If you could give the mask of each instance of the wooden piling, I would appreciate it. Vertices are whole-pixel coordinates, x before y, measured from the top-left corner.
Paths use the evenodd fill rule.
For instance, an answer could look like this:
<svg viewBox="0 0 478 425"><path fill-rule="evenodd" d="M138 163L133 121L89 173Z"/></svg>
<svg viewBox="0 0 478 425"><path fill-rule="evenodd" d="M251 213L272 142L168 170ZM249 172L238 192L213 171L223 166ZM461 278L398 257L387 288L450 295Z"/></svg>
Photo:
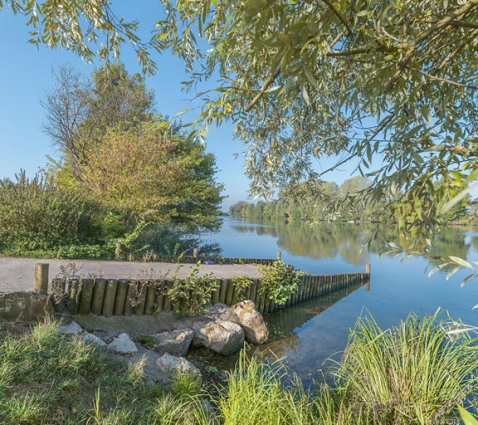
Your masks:
<svg viewBox="0 0 478 425"><path fill-rule="evenodd" d="M152 315L154 312L154 308L156 297L156 285L152 282L148 282L147 286L146 297L145 305L144 314L148 315Z"/></svg>
<svg viewBox="0 0 478 425"><path fill-rule="evenodd" d="M221 282L217 281L216 282L218 286L212 291L212 303L215 304L219 302L220 288L220 283Z"/></svg>
<svg viewBox="0 0 478 425"><path fill-rule="evenodd" d="M79 314L86 315L90 312L92 304L93 293L95 284L93 279L82 279L82 286L80 299Z"/></svg>
<svg viewBox="0 0 478 425"><path fill-rule="evenodd" d="M164 296L163 311L166 312L170 312L171 310L171 302L170 298L167 294L168 289L172 288L173 282L169 280L165 280L167 281L164 281Z"/></svg>
<svg viewBox="0 0 478 425"><path fill-rule="evenodd" d="M226 303L227 284L227 280L225 279L221 279L220 282L220 294L219 299L221 303Z"/></svg>
<svg viewBox="0 0 478 425"><path fill-rule="evenodd" d="M78 314L79 310L80 296L80 288L78 279L74 279L69 281L68 302L68 309L71 314L74 315Z"/></svg>
<svg viewBox="0 0 478 425"><path fill-rule="evenodd" d="M118 287L118 281L111 279L106 281L106 287L104 297L102 315L108 317L113 315L115 307L116 296Z"/></svg>
<svg viewBox="0 0 478 425"><path fill-rule="evenodd" d="M137 282L135 281L129 281L128 284L127 294L126 297L124 310L123 315L128 316L133 315L136 304L137 289L136 288Z"/></svg>
<svg viewBox="0 0 478 425"><path fill-rule="evenodd" d="M49 263L36 263L34 271L34 281L33 292L48 295L49 271Z"/></svg>
<svg viewBox="0 0 478 425"><path fill-rule="evenodd" d="M163 307L165 296L164 291L165 293L165 288L164 281L162 281L158 283L157 284L155 304L155 313L159 313L163 311Z"/></svg>
<svg viewBox="0 0 478 425"><path fill-rule="evenodd" d="M229 306L234 305L232 304L233 298L234 286L231 279L227 279L226 294L226 301L225 303Z"/></svg>
<svg viewBox="0 0 478 425"><path fill-rule="evenodd" d="M117 288L114 307L114 315L123 315L124 313L127 296L128 289L129 285L128 280L124 279L117 280Z"/></svg>
<svg viewBox="0 0 478 425"><path fill-rule="evenodd" d="M104 298L106 287L106 279L95 279L95 282L92 301L91 312L96 315L101 315L102 313Z"/></svg>
<svg viewBox="0 0 478 425"><path fill-rule="evenodd" d="M137 295L136 300L137 300L134 312L135 315L140 316L144 315L145 308L145 304L147 292L147 288L148 282L147 280L142 279L138 281L137 291Z"/></svg>

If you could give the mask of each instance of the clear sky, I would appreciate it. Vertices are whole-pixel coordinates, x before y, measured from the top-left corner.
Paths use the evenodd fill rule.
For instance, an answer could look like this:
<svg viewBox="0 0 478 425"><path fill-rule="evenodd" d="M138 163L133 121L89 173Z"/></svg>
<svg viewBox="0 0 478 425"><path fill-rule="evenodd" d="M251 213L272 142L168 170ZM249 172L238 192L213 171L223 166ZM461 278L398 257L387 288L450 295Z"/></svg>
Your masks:
<svg viewBox="0 0 478 425"><path fill-rule="evenodd" d="M30 37L23 17L14 15L9 9L0 10L0 178L6 177L13 178L22 168L31 176L47 163L46 155L58 158L58 153L47 136L41 130L45 116L45 112L39 103L43 93L53 87L52 68L67 64L89 77L99 63L87 65L71 52L59 49L53 50L41 45L38 49L27 41ZM241 155L236 160L234 154L242 151L241 142L232 140L232 126L223 124L220 128L210 128L206 149L217 156L218 181L225 183L225 194L228 196L223 203L224 210L237 201L247 199L247 191L248 181L243 172ZM173 116L183 110L195 107L189 99L193 96L181 91L181 82L187 79L183 63L179 59L167 54L152 54L158 66L157 75L145 78L147 86L155 91L157 113ZM118 16L125 15L127 20L136 19L142 23L145 35L161 15L159 2L151 0L143 0L139 3L122 0L112 6ZM121 58L129 73L142 72L132 49L124 49ZM340 184L351 175L349 171L329 173L325 178ZM324 169L330 165L323 163Z"/></svg>

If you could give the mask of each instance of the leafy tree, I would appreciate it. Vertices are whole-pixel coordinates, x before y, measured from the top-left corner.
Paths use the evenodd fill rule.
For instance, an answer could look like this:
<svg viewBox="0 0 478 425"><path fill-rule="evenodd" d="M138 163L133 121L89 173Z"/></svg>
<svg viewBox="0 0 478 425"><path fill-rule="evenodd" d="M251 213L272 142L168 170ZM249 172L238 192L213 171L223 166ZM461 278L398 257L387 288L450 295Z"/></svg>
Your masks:
<svg viewBox="0 0 478 425"><path fill-rule="evenodd" d="M81 182L82 178L83 167L88 164L91 150L100 143L100 139L106 132L108 127L121 127L125 130L146 120L150 119L152 113L154 94L146 88L143 78L138 74L128 75L123 63L111 63L94 71L91 80L76 72L72 68L65 66L59 68L54 74L54 87L46 93L41 103L47 114L44 130L59 148L63 155L63 161L59 163L51 162L51 169L60 184L71 185L71 179Z"/></svg>
<svg viewBox="0 0 478 425"><path fill-rule="evenodd" d="M419 226L416 236L440 223L439 218L465 197L478 178L478 163L476 82L478 75L476 44L478 33L478 0L449 1L435 0L394 0L383 2L372 0L321 0L316 2L283 0L234 2L229 0L175 1L163 0L165 15L156 24L150 44L141 43L136 34L137 23L116 19L108 2L62 0L60 9L57 1L32 2L24 0L8 0L8 4L17 12L30 17L30 25L42 29L33 34L32 42L67 47L89 61L95 54L95 45L105 37L111 42L101 44L98 54L103 59L110 53L117 55L123 42L131 42L146 70L152 71L154 66L147 54L149 48L160 50L168 48L185 60L187 69L193 71L189 88L204 80L219 74L218 87L206 96L200 119L207 125L227 119L234 121L236 137L246 142L246 172L252 180L251 190L258 194L270 194L278 187L316 181L330 169L317 173L314 160L333 155L340 157L332 170L356 157L359 161L358 170L374 179L368 197L370 201L383 202L393 219L397 218L402 229ZM210 45L205 54L200 49L204 39ZM372 165L375 155L381 155L381 164Z"/></svg>
<svg viewBox="0 0 478 425"><path fill-rule="evenodd" d="M146 221L165 222L170 221L177 224L185 224L192 230L203 228L212 230L219 226L218 209L223 198L220 194L224 186L215 182L215 156L205 153L203 146L188 139L181 134L170 134L167 121L157 120L144 122L127 130L110 128L95 149L89 155L89 163L84 167L83 184L94 196L108 208L121 210L127 218L138 217Z"/></svg>

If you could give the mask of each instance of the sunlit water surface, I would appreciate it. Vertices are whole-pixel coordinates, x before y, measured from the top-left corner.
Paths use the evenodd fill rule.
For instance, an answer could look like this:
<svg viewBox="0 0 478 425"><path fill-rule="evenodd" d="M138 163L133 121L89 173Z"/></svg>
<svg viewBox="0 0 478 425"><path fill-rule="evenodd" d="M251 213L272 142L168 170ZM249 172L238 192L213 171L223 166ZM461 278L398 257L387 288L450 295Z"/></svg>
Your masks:
<svg viewBox="0 0 478 425"><path fill-rule="evenodd" d="M371 281L370 292L363 286L358 286L324 297L308 301L278 312L264 316L271 330L270 342L257 349L255 354L266 358L268 351L283 359L283 363L296 372L306 386L312 385L327 358L340 359L340 354L347 344L348 332L358 317L370 313L384 329L398 323L413 311L420 316L434 313L439 308L447 310L451 317L478 327L478 309L471 310L478 302L478 279L472 279L461 289L460 284L469 273L461 271L453 275L449 280L445 279L447 272L438 272L428 278L428 272L441 262L418 256L405 259L388 255L378 256L361 248L368 230L352 224L320 224L314 227L304 223L256 223L241 219L225 218L221 231L207 236L208 241L221 245L223 257L275 258L279 250L285 262L309 273L324 274L364 272L366 263L371 263ZM470 261L478 261L478 234L477 230L456 231L448 229L433 246L432 254L437 257L451 255L459 256Z"/></svg>

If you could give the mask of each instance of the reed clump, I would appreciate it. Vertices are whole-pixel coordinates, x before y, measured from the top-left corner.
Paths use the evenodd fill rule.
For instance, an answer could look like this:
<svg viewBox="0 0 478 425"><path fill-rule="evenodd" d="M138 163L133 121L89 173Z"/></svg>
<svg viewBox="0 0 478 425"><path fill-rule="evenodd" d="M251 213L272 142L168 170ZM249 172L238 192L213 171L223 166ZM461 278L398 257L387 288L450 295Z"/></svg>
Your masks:
<svg viewBox="0 0 478 425"><path fill-rule="evenodd" d="M351 332L348 346L340 363L332 373L335 379L334 387L324 385L318 389L317 412L321 423L340 424L429 424L452 423L457 412L455 406L463 404L470 407L475 404L475 394L478 388L478 352L474 335L467 332L455 333L451 335L445 330L440 319L441 314L439 310L433 315L420 319L413 313L397 326L383 331L372 317L360 318Z"/></svg>

